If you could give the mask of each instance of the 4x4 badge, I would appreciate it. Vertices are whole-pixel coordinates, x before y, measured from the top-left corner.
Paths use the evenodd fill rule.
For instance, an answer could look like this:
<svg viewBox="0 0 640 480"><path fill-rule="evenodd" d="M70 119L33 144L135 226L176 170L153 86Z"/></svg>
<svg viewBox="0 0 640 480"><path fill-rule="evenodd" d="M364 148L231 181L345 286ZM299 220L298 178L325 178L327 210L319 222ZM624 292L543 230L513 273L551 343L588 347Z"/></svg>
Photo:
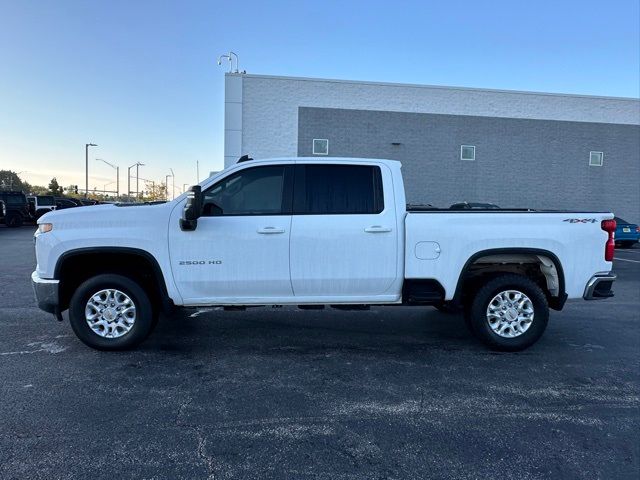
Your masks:
<svg viewBox="0 0 640 480"><path fill-rule="evenodd" d="M563 220L563 222L576 223L595 223L598 221L597 220L592 218L590 219L585 219L573 218L569 218L571 219L567 219Z"/></svg>

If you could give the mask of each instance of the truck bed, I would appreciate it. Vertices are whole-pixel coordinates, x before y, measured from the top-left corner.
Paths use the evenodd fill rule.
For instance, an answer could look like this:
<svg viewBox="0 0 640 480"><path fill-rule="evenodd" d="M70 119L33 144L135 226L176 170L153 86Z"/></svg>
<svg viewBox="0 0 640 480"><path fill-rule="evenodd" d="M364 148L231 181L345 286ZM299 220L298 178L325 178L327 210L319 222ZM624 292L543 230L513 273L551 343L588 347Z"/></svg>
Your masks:
<svg viewBox="0 0 640 480"><path fill-rule="evenodd" d="M444 288L447 301L453 297L457 284L459 272L463 271L466 265L483 255L504 255L518 253L545 256L558 262L560 269L564 268L564 281L568 298L582 298L586 284L595 272L607 272L611 270L611 263L604 260L604 251L608 236L601 228L601 220L613 218L613 214L606 212L584 212L506 209L476 210L451 210L420 207L416 210L410 208L405 218L405 278L410 279L438 279Z"/></svg>

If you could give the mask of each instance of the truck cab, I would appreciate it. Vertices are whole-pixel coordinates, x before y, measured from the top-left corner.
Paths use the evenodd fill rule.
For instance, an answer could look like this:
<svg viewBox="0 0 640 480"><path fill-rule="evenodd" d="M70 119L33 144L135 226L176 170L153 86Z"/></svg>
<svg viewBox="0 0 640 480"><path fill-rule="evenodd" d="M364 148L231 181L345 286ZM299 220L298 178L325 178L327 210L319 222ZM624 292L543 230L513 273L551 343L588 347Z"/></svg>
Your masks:
<svg viewBox="0 0 640 480"><path fill-rule="evenodd" d="M194 230L186 231L178 228L183 209L174 209L169 224L169 249L177 256L173 268L176 284L183 302L191 304L232 303L343 303L356 302L387 303L401 300L402 263L397 260L402 254L404 203L397 204L391 184L392 172L387 164L326 161L301 164L291 161L272 165L255 162L245 164L202 191L202 213Z"/></svg>

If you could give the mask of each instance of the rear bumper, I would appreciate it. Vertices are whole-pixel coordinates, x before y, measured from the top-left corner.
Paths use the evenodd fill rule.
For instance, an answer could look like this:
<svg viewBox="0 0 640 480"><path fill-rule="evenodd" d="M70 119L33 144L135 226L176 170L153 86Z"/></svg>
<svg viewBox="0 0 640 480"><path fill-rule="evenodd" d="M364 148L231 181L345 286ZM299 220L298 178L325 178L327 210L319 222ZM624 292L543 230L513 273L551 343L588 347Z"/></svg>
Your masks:
<svg viewBox="0 0 640 480"><path fill-rule="evenodd" d="M636 242L640 241L640 231L636 229L638 228L637 225L619 225L615 232L615 242ZM625 229L629 230L626 232L623 230Z"/></svg>
<svg viewBox="0 0 640 480"><path fill-rule="evenodd" d="M615 239L614 241L618 243L621 242L630 242L637 243L640 239L637 235L617 235L616 233Z"/></svg>
<svg viewBox="0 0 640 480"><path fill-rule="evenodd" d="M33 291L39 308L49 313L58 313L59 309L59 280L43 279L39 277L35 271L31 275Z"/></svg>
<svg viewBox="0 0 640 480"><path fill-rule="evenodd" d="M612 288L613 283L618 276L612 272L604 272L602 273L598 273L592 277L586 285L583 297L586 300L598 300L613 297L614 295Z"/></svg>

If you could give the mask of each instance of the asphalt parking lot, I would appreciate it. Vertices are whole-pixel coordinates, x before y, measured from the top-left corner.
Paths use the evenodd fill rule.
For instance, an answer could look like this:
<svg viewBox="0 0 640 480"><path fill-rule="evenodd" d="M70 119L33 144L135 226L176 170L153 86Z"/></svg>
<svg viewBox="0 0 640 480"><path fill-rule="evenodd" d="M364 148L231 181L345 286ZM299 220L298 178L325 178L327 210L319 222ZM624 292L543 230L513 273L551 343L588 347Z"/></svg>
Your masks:
<svg viewBox="0 0 640 480"><path fill-rule="evenodd" d="M488 351L469 336L460 317L444 315L432 308L378 308L363 312L301 311L291 308L223 312L214 310L192 316L192 309L162 320L154 333L138 350L118 354L93 351L76 340L67 322L60 323L34 306L29 277L35 263L31 238L34 227L0 230L0 479L102 478L321 479L493 478L636 479L640 474L640 248L617 251L615 298L604 302L570 302L562 313L552 312L548 330L540 343L520 354L500 354Z"/></svg>

